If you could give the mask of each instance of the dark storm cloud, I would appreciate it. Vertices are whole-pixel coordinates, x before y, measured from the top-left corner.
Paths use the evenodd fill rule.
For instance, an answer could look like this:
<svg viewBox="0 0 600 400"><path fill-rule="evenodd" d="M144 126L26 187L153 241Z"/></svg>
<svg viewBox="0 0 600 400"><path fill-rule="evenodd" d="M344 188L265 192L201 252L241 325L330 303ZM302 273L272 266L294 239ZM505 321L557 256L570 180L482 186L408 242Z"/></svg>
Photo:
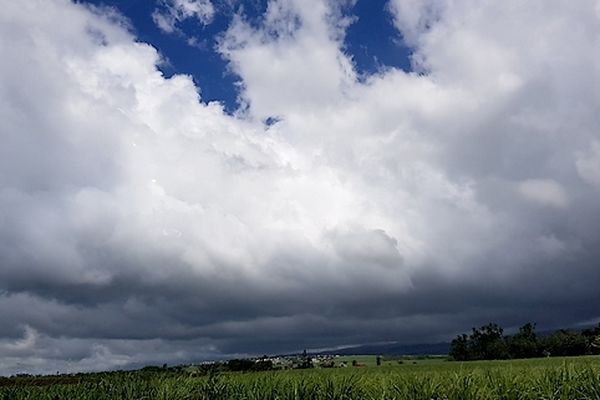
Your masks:
<svg viewBox="0 0 600 400"><path fill-rule="evenodd" d="M416 75L393 69L359 80L343 47L343 33L348 22L328 2L274 2L259 27L238 17L220 39L218 47L242 82L241 101L249 106L233 117L224 113L221 104L202 102L190 76L163 77L155 66L162 61L154 48L136 40L114 10L91 9L66 1L29 0L4 7L0 13L0 46L7 62L0 66L0 317L0 355L4 361L1 373L114 368L161 362L171 363L390 340L412 343L447 340L475 325L496 321L511 329L529 320L545 330L598 320L600 269L600 122L595 112L600 102L597 8L592 2L558 3L487 7L465 0L437 9L434 2L392 1L390 7L398 27L413 47ZM265 128L262 119L277 114L277 122ZM290 17L303 22L291 31L286 23ZM548 33L540 42L538 30Z"/></svg>

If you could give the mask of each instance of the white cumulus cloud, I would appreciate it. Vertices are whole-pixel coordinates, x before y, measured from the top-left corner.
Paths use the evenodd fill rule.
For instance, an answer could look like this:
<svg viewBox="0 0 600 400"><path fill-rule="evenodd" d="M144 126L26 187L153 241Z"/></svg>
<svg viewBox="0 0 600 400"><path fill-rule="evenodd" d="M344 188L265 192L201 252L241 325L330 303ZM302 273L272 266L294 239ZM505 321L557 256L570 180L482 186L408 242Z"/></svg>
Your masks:
<svg viewBox="0 0 600 400"><path fill-rule="evenodd" d="M259 23L249 23L241 12L219 39L219 50L239 77L243 107L229 116L219 102L204 102L190 75L164 77L157 67L162 57L152 45L138 41L115 11L62 0L28 0L5 3L0 12L0 47L4 61L0 66L0 315L0 356L7 360L0 372L55 371L55 364L70 370L119 367L153 361L148 354L178 362L236 354L274 352L387 339L410 341L441 340L491 318L508 326L535 319L540 326L568 325L597 318L600 242L600 203L597 196L600 88L600 32L596 2L455 0L438 9L434 2L390 2L388 7L400 32L413 48L414 73L391 68L360 80L344 45L344 32L351 20L337 2L272 0ZM161 1L162 30L174 32L180 22L191 17L206 25L215 13L209 1ZM267 127L263 122L271 116L279 121Z"/></svg>
<svg viewBox="0 0 600 400"><path fill-rule="evenodd" d="M166 33L173 33L179 31L178 24L185 20L192 18L196 20L201 24L206 25L211 23L215 13L215 8L210 0L157 0L157 6L152 15L153 20L160 30Z"/></svg>

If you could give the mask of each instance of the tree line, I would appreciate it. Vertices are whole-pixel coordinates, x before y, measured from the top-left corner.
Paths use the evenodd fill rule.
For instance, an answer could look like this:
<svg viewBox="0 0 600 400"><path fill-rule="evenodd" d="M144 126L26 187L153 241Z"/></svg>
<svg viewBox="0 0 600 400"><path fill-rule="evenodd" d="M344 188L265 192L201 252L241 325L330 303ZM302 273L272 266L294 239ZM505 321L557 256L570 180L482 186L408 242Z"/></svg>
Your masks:
<svg viewBox="0 0 600 400"><path fill-rule="evenodd" d="M527 323L519 328L518 332L512 335L505 335L502 327L494 323L490 323L479 328L473 328L470 335L464 334L457 336L451 343L450 357L458 361L527 358L550 356L574 356L590 354L600 354L600 323L596 328L580 330L561 330L545 335L538 335L535 331L535 323Z"/></svg>

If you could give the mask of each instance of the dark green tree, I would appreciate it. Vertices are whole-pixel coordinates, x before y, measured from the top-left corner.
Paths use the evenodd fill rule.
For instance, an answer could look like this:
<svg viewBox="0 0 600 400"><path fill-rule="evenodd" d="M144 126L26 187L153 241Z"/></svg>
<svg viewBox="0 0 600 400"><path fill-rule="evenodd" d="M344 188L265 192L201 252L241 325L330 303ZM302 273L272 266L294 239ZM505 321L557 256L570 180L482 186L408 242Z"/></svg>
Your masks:
<svg viewBox="0 0 600 400"><path fill-rule="evenodd" d="M298 365L299 370L300 369L304 369L313 368L312 358L310 357L305 349L303 352L300 362Z"/></svg>
<svg viewBox="0 0 600 400"><path fill-rule="evenodd" d="M466 361L472 359L472 356L470 347L470 343L468 335L464 334L457 336L451 343L450 357L457 361Z"/></svg>
<svg viewBox="0 0 600 400"><path fill-rule="evenodd" d="M232 359L227 362L227 369L230 371L248 371L252 370L254 365L254 361L247 359Z"/></svg>
<svg viewBox="0 0 600 400"><path fill-rule="evenodd" d="M450 357L455 360L462 361L469 360L519 358L539 357L543 355L552 356L575 356L587 354L600 354L600 324L595 328L581 331L561 330L546 336L538 337L535 331L535 324L528 323L519 328L518 332L511 336L504 336L502 328L498 324L491 323L477 329L473 327L471 335L462 334L456 337L451 344Z"/></svg>
<svg viewBox="0 0 600 400"><path fill-rule="evenodd" d="M600 323L596 327L582 331L582 335L585 336L588 342L588 353L596 355L600 354Z"/></svg>
<svg viewBox="0 0 600 400"><path fill-rule="evenodd" d="M493 359L506 359L510 357L509 351L503 335L503 328L494 323L490 323L478 329L473 328L473 331L470 337L472 351L476 359L492 360Z"/></svg>
<svg viewBox="0 0 600 400"><path fill-rule="evenodd" d="M587 354L590 346L590 342L581 332L565 330L564 329L545 337L540 340L543 350L553 356L574 356Z"/></svg>
<svg viewBox="0 0 600 400"><path fill-rule="evenodd" d="M593 354L597 355L600 354L600 335L596 335L592 340L590 344L590 353Z"/></svg>
<svg viewBox="0 0 600 400"><path fill-rule="evenodd" d="M541 349L535 330L535 324L528 323L519 328L518 333L506 339L511 358L529 358L541 356Z"/></svg>

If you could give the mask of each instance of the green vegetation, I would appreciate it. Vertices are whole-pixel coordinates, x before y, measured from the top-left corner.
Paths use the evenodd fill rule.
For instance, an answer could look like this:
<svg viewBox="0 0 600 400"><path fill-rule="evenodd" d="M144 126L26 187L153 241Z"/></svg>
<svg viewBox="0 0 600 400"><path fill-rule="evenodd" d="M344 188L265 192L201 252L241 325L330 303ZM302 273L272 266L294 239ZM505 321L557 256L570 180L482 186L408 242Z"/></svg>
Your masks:
<svg viewBox="0 0 600 400"><path fill-rule="evenodd" d="M381 366L388 367L402 365L419 365L437 363L441 361L445 361L449 358L446 356L385 356L381 358ZM373 355L349 355L347 356L340 356L335 358L335 366L338 367L345 365L351 367L354 360L358 366L373 367L377 366L377 356Z"/></svg>
<svg viewBox="0 0 600 400"><path fill-rule="evenodd" d="M473 328L470 335L462 334L452 341L450 355L452 359L461 361L472 360L486 360L520 358L532 358L544 356L574 356L600 354L600 323L595 329L586 329L581 331L561 330L539 338L535 331L535 324L529 323L522 326L516 334L507 337L503 333L503 328L496 324L491 323L478 329Z"/></svg>
<svg viewBox="0 0 600 400"><path fill-rule="evenodd" d="M231 372L196 376L194 367L183 368L176 371L171 369L154 369L142 371L83 375L69 378L63 377L27 378L0 379L0 399L46 399L50 400L103 399L119 400L140 399L206 399L255 399L260 400L291 399L364 399L444 399L449 400L492 399L600 399L600 357L588 357L495 361L453 362L431 359L399 360L403 364L357 367L255 372Z"/></svg>

